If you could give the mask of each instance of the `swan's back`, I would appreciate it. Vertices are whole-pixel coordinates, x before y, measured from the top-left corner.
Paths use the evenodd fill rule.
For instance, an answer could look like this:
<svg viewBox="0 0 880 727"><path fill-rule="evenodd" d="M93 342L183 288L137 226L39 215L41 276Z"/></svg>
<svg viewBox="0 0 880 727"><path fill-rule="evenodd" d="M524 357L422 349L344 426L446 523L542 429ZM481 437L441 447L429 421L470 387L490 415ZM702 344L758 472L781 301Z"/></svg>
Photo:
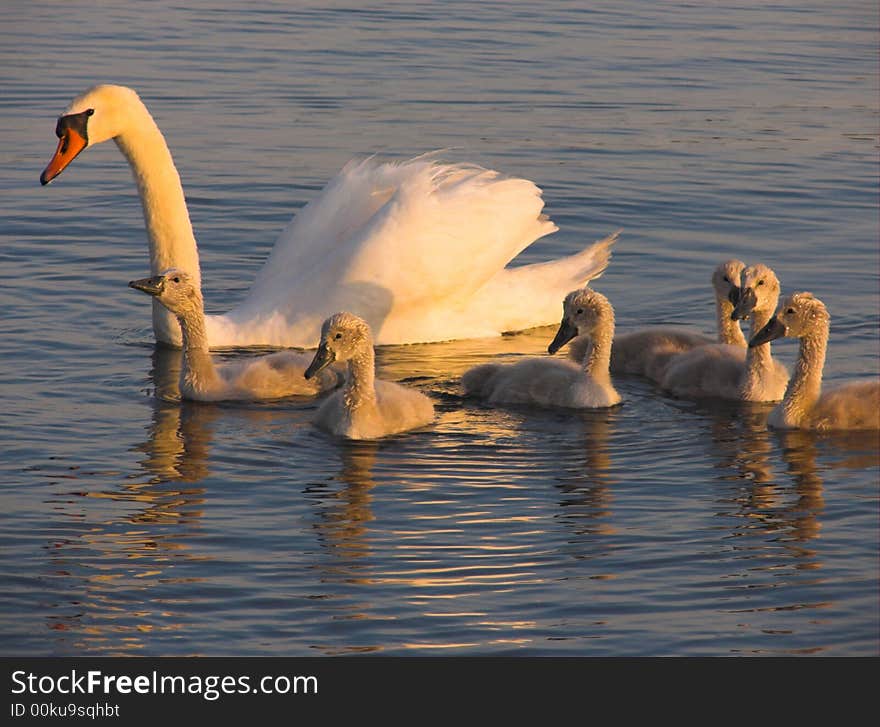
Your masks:
<svg viewBox="0 0 880 727"><path fill-rule="evenodd" d="M484 364L468 371L462 378L464 393L469 396L476 396L492 403L521 404L536 404L540 406L575 406L568 403L572 399L571 386L584 376L580 368L569 361L546 358L530 358L511 364Z"/></svg>
<svg viewBox="0 0 880 727"><path fill-rule="evenodd" d="M304 379L304 373L311 360L309 355L291 351L283 351L272 354L226 362L217 368L226 385L228 399L274 399L298 395L313 396L338 387L342 381L341 375L334 369L325 369L309 380Z"/></svg>
<svg viewBox="0 0 880 727"><path fill-rule="evenodd" d="M420 392L392 382L377 380L375 384L375 401L352 409L343 390L335 392L322 403L314 421L318 427L338 436L354 439L375 439L426 426L434 420L435 412L432 400Z"/></svg>
<svg viewBox="0 0 880 727"><path fill-rule="evenodd" d="M243 303L224 317L211 322L220 338L225 327L239 327L249 320L252 325L247 334L262 342L289 338L289 329L295 327L301 340L286 345L315 345L323 319L339 310L352 310L370 324L377 343L398 343L459 338L467 321L453 314L531 242L558 229L542 212L541 190L529 180L512 178L472 165L439 163L427 156L400 163L379 162L373 158L347 164L314 201L300 211L282 234Z"/></svg>
<svg viewBox="0 0 880 727"><path fill-rule="evenodd" d="M570 361L546 357L528 359L507 365L490 363L479 366L466 372L462 379L462 384L465 395L477 397L494 404L533 405L544 407L579 408L599 408L612 406L620 402L620 396L610 384L604 384L586 375L582 368Z"/></svg>
<svg viewBox="0 0 880 727"><path fill-rule="evenodd" d="M823 392L815 406L809 411L801 428L824 430L848 429L853 430L880 430L880 382L873 381L847 383Z"/></svg>
<svg viewBox="0 0 880 727"><path fill-rule="evenodd" d="M740 399L740 382L745 371L746 350L740 346L728 344L710 344L696 347L673 357L669 361L660 381L662 388L677 396L688 398L715 398Z"/></svg>
<svg viewBox="0 0 880 727"><path fill-rule="evenodd" d="M772 402L781 400L784 396L790 377L789 369L778 359L773 358L766 369L762 371L761 376L749 386L741 381L740 397L745 401L764 402Z"/></svg>
<svg viewBox="0 0 880 727"><path fill-rule="evenodd" d="M424 426L432 422L435 414L434 406L431 400L420 392L393 382L378 380L376 383L377 411L381 417L383 430L387 435Z"/></svg>
<svg viewBox="0 0 880 727"><path fill-rule="evenodd" d="M696 347L711 344L713 339L697 333L673 328L660 327L636 331L617 336L614 341L611 357L611 373L642 375L656 382L661 380L670 361L674 356ZM570 357L574 360L581 360L589 342L576 339L571 345Z"/></svg>

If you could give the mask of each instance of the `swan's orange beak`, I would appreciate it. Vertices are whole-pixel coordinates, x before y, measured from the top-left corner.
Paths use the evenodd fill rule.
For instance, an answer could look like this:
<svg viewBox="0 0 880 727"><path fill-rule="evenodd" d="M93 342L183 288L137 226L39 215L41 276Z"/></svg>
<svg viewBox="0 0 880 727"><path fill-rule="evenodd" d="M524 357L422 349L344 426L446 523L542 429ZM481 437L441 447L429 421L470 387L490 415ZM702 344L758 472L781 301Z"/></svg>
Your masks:
<svg viewBox="0 0 880 727"><path fill-rule="evenodd" d="M61 136L55 153L40 177L41 184L46 185L66 168L73 160L87 145L87 140L72 128L67 128Z"/></svg>
<svg viewBox="0 0 880 727"><path fill-rule="evenodd" d="M40 180L42 185L46 185L66 168L88 144L88 120L94 113L94 109L88 109L83 112L61 116L58 120L55 132L59 140L56 152L41 175Z"/></svg>

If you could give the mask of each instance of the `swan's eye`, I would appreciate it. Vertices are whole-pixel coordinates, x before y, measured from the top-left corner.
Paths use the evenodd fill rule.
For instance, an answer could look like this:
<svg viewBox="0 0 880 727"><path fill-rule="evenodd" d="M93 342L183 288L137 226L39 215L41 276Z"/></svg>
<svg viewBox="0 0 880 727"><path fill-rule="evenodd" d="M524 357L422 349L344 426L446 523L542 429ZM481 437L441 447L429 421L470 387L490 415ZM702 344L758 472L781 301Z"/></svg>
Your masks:
<svg viewBox="0 0 880 727"><path fill-rule="evenodd" d="M785 311L787 315L791 315L795 313L794 309L793 308L789 308Z"/></svg>
<svg viewBox="0 0 880 727"><path fill-rule="evenodd" d="M764 280L760 280L757 282L757 286L761 286L764 285Z"/></svg>
<svg viewBox="0 0 880 727"><path fill-rule="evenodd" d="M728 276L724 276L723 279L723 280L725 283L729 283L731 282Z"/></svg>
<svg viewBox="0 0 880 727"><path fill-rule="evenodd" d="M336 333L334 337L337 340L342 338L342 334L340 333Z"/></svg>
<svg viewBox="0 0 880 727"><path fill-rule="evenodd" d="M173 282L176 283L180 283L180 278L179 276L175 276L173 279Z"/></svg>
<svg viewBox="0 0 880 727"><path fill-rule="evenodd" d="M577 308L576 314L583 314L584 311L583 308L579 308L578 310Z"/></svg>

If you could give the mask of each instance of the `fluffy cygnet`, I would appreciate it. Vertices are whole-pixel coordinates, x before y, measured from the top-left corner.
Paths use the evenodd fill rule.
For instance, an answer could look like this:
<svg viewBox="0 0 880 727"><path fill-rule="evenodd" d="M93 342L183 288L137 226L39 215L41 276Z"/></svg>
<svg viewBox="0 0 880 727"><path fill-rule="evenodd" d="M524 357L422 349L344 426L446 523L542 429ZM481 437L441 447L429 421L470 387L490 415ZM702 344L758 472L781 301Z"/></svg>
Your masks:
<svg viewBox="0 0 880 727"><path fill-rule="evenodd" d="M589 288L585 288L568 293L563 305L564 313L560 327L548 350L551 355L574 337L580 336L589 341L579 365L571 361L546 358L531 358L512 364L488 363L477 366L465 373L461 380L465 395L479 397L491 403L524 404L552 407L585 408L600 408L613 406L622 400L611 382L609 365L614 328L614 313L611 305L605 296Z"/></svg>
<svg viewBox="0 0 880 727"><path fill-rule="evenodd" d="M188 273L175 269L170 269L159 275L129 282L129 286L151 295L178 318L183 336L183 360L180 379L180 393L183 398L204 401L275 399L295 395L313 395L338 387L341 377L334 370L328 370L321 376L308 381L302 376L311 358L307 354L287 351L215 364L209 352L205 328L205 316L200 288Z"/></svg>
<svg viewBox="0 0 880 727"><path fill-rule="evenodd" d="M305 373L305 378L310 379L318 375L332 362L348 362L348 369L344 386L325 400L319 408L315 421L317 426L333 434L351 439L373 439L421 427L431 423L434 418L434 406L430 399L422 393L396 383L375 379L375 358L372 334L369 325L362 319L350 313L340 312L325 320L322 327L320 344L314 358Z"/></svg>
<svg viewBox="0 0 880 727"><path fill-rule="evenodd" d="M788 372L784 365L772 358L769 342L761 346L744 349L738 346L715 344L698 347L672 358L660 383L662 387L677 396L698 398L711 397L731 400L760 402L781 400L788 380ZM780 284L773 270L762 263L746 267L742 274L738 295L734 295L736 304L729 316L731 320L750 319L752 336L773 316L780 293Z"/></svg>
<svg viewBox="0 0 880 727"><path fill-rule="evenodd" d="M659 384L671 359L681 353L713 342L711 338L695 332L680 328L665 326L657 326L617 335L614 341L610 365L612 373L635 374L645 376ZM746 342L738 323L731 320L731 314L738 295L740 275L745 266L741 260L732 259L720 263L713 272L711 280L714 294L717 325L717 342L745 348ZM583 360L583 354L588 342L577 338L570 345L569 358L578 362Z"/></svg>
<svg viewBox="0 0 880 727"><path fill-rule="evenodd" d="M782 401L770 414L768 424L775 428L829 430L880 429L880 381L850 382L823 392L821 385L830 327L830 317L824 304L809 292L794 293L783 301L777 313L749 342L749 346L759 346L771 340L785 336L799 338L800 346L798 360Z"/></svg>

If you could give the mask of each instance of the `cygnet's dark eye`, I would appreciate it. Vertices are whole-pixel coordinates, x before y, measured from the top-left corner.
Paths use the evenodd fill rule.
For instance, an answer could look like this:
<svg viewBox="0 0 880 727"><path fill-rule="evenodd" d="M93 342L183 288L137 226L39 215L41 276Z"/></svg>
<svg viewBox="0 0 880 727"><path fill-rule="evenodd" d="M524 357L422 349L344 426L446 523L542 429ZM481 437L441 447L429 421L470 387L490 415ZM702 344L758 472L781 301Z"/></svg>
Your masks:
<svg viewBox="0 0 880 727"><path fill-rule="evenodd" d="M731 282L728 276L725 275L723 278L723 280L724 282L729 283Z"/></svg>
<svg viewBox="0 0 880 727"><path fill-rule="evenodd" d="M340 339L342 338L342 334L340 333L336 333L334 338L336 339Z"/></svg>
<svg viewBox="0 0 880 727"><path fill-rule="evenodd" d="M761 286L764 285L764 280L760 280L757 282L757 286Z"/></svg>
<svg viewBox="0 0 880 727"><path fill-rule="evenodd" d="M583 314L584 311L583 308L579 308L578 310L577 308L576 314Z"/></svg>
<svg viewBox="0 0 880 727"><path fill-rule="evenodd" d="M786 310L786 314L794 314L795 312L793 308L789 308Z"/></svg>
<svg viewBox="0 0 880 727"><path fill-rule="evenodd" d="M176 276L173 278L173 282L178 283L180 283L180 277L178 276Z"/></svg>

